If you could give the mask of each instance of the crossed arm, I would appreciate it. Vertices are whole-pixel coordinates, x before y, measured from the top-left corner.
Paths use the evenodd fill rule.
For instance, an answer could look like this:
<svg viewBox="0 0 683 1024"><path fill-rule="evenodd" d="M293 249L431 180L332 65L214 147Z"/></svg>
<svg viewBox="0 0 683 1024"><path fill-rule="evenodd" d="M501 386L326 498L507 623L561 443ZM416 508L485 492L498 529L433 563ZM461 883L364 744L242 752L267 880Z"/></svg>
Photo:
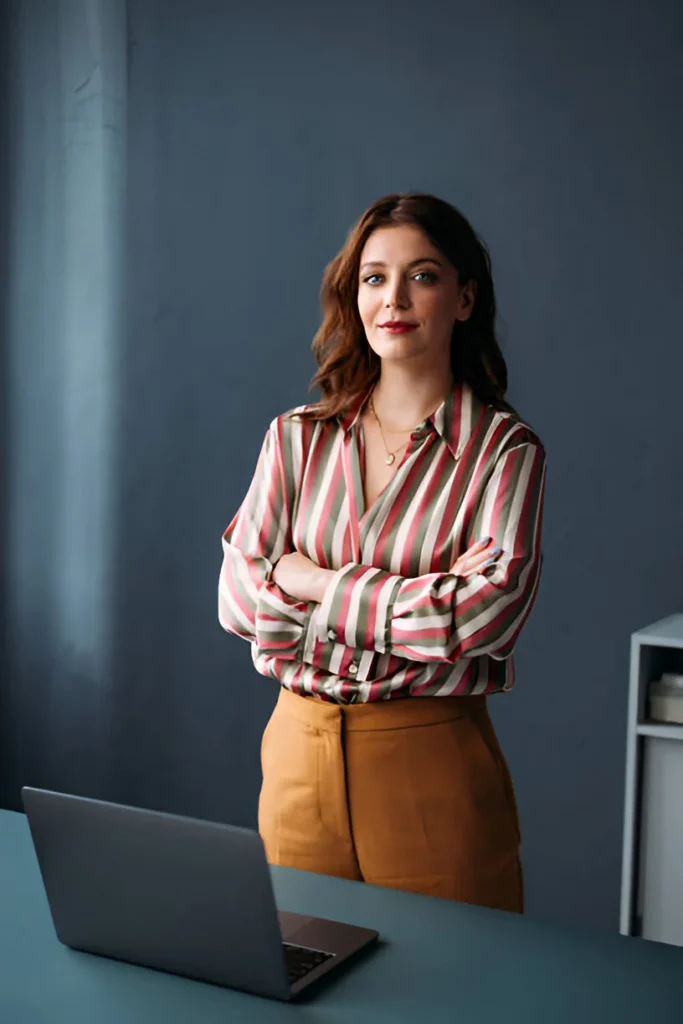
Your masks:
<svg viewBox="0 0 683 1024"><path fill-rule="evenodd" d="M277 563L271 577L284 593L298 601L307 602L322 603L328 586L336 574L333 570L328 570L320 567L313 561L298 552L292 552L282 556ZM483 538L461 554L452 567L450 573L463 579L467 579L493 565L502 553L492 538Z"/></svg>
<svg viewBox="0 0 683 1024"><path fill-rule="evenodd" d="M545 471L544 452L539 444L528 440L508 448L497 460L474 517L469 548L446 573L431 573L408 579L373 567L349 564L336 571L323 569L292 549L289 511L292 501L284 471L279 421L275 421L266 437L252 484L243 505L223 536L224 557L219 587L219 619L224 628L255 643L261 654L286 660L299 660L343 676L353 661L359 681L371 677L376 655L389 654L419 662L449 661L486 654L501 659L509 656L534 600L540 572L540 530Z"/></svg>

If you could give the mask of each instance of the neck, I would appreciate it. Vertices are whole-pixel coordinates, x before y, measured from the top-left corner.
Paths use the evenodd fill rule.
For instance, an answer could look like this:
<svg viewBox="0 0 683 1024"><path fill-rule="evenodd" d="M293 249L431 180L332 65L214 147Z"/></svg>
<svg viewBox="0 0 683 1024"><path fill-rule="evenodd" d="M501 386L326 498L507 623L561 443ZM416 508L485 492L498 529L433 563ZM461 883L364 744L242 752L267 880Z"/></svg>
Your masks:
<svg viewBox="0 0 683 1024"><path fill-rule="evenodd" d="M373 392L373 404L377 414L385 429L397 431L411 429L435 412L452 388L452 376L449 368L445 370L439 366L416 375L414 368L394 363L389 364L383 363L379 380Z"/></svg>

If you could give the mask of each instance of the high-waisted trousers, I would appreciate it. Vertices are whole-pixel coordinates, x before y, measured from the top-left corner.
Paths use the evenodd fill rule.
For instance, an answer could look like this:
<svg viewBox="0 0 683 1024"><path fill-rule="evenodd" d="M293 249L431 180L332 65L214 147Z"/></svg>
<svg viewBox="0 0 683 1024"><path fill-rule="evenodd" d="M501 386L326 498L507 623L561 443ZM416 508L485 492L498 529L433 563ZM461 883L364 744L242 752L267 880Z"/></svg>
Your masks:
<svg viewBox="0 0 683 1024"><path fill-rule="evenodd" d="M520 838L517 811L511 778L487 711L486 697L413 697L372 703L340 705L296 694L281 686L278 702L264 732L261 752L263 783L259 801L259 828L269 863L520 913L523 909L523 890L519 851Z"/></svg>

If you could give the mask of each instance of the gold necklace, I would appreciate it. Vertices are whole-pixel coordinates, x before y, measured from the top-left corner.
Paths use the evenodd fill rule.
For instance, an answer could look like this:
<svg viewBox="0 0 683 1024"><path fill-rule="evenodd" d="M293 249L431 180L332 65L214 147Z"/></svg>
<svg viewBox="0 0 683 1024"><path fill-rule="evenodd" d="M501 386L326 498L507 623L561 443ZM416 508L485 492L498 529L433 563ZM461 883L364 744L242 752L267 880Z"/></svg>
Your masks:
<svg viewBox="0 0 683 1024"><path fill-rule="evenodd" d="M373 400L371 396L370 401L370 405L373 415L377 422L385 449L386 453L386 457L385 461L386 465L391 466L395 461L396 455L406 446L408 442L405 442L392 452L389 449L385 437L381 422L376 412ZM413 428L406 432L412 433Z"/></svg>

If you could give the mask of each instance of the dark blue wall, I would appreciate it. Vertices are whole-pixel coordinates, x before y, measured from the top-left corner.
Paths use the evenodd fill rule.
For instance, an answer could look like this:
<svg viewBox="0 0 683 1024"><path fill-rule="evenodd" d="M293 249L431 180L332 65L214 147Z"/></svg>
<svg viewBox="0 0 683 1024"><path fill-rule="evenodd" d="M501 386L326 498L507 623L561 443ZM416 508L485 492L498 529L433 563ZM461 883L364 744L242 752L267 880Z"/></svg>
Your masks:
<svg viewBox="0 0 683 1024"><path fill-rule="evenodd" d="M430 190L461 207L490 245L514 402L544 438L549 456L544 579L535 611L518 647L518 689L490 704L516 782L523 826L529 914L616 929L619 893L629 633L683 606L680 389L683 370L679 301L683 248L681 96L683 92L683 7L650 0L563 3L350 2L341 5L131 0L128 149L127 330L119 355L115 537L115 644L107 711L103 796L253 825L259 784L258 744L276 689L253 672L248 645L222 634L215 619L221 534L247 488L269 418L306 399L321 273L356 217L376 197L394 190ZM77 757L65 774L59 749L39 762L29 703L23 705L24 769L6 772L2 801L14 805L18 782L68 780L74 789L93 788Z"/></svg>

